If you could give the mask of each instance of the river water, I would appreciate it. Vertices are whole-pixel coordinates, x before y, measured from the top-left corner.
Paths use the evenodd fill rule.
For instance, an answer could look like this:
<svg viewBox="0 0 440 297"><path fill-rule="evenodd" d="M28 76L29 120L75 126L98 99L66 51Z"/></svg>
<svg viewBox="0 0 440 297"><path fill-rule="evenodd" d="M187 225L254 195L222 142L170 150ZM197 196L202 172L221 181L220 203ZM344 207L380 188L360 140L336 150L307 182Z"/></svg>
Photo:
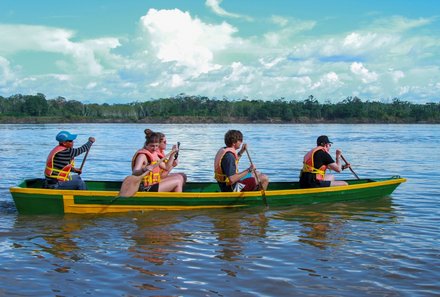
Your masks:
<svg viewBox="0 0 440 297"><path fill-rule="evenodd" d="M78 124L50 124L46 125L0 125L0 296L440 296L440 196L439 171L434 168L439 163L440 125L282 125L248 124L202 125ZM213 157L223 142L223 135L229 129L240 129L244 134L253 162L274 181L297 180L302 157L314 144L317 136L326 133L334 143L332 149L341 148L359 177L384 177L399 175L409 179L390 196L367 202L334 203L280 208L261 208L214 210L171 211L102 215L27 216L17 214L8 189L23 179L42 176L46 156L55 144L55 134L64 129L79 134L75 146L84 143L90 135L96 138L83 169L83 179L120 180L130 174L131 155L143 144L145 127L167 133L168 143L181 142L180 163L176 171L186 172L190 181L212 181ZM348 170L336 176L340 178L353 178ZM241 169L248 165L244 158Z"/></svg>

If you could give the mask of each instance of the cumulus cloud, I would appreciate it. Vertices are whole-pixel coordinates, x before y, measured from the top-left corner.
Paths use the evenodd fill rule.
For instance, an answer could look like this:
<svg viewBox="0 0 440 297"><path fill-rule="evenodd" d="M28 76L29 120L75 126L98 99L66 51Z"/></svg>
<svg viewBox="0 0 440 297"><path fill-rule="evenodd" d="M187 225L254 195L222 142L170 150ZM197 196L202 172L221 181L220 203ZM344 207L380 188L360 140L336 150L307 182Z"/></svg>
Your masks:
<svg viewBox="0 0 440 297"><path fill-rule="evenodd" d="M324 75L315 83L311 86L311 88L312 90L320 88L327 88L329 87L333 89L338 86L339 86L343 84L340 80L338 75L334 72L331 72Z"/></svg>
<svg viewBox="0 0 440 297"><path fill-rule="evenodd" d="M375 81L378 79L378 75L374 72L370 72L362 63L355 62L351 64L350 69L352 73L356 75L361 79L363 83L370 83Z"/></svg>
<svg viewBox="0 0 440 297"><path fill-rule="evenodd" d="M222 8L221 9L220 5L223 0L206 0L205 5L209 7L215 14L225 17L238 18L242 18L247 20L249 21L253 20L250 17L238 14L228 12Z"/></svg>
<svg viewBox="0 0 440 297"><path fill-rule="evenodd" d="M162 10L150 9L146 15L141 18L141 24L149 36L149 42L157 58L163 62L175 62L180 66L185 66L192 70L192 75L196 77L202 73L206 73L221 67L220 65L213 62L215 53L228 47L233 41L233 35L237 30L232 26L226 23L222 23L218 25L207 24L196 18L192 18L188 12L183 12L177 9L169 10Z"/></svg>

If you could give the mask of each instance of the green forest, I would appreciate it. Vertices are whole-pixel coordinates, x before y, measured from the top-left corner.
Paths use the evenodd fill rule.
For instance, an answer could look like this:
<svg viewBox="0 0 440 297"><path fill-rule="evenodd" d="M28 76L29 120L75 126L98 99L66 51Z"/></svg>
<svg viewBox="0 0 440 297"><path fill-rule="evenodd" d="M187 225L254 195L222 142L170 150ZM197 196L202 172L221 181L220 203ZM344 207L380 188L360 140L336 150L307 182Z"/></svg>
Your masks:
<svg viewBox="0 0 440 297"><path fill-rule="evenodd" d="M391 102L385 103L377 101L363 100L357 97L349 97L337 103L326 102L321 104L313 95L304 100L289 100L285 98L278 98L270 101L245 99L239 100L219 99L181 94L170 98L153 99L142 102L135 102L123 104L109 104L85 103L60 97L48 100L44 94L38 93L34 95L24 95L18 94L7 97L0 96L0 123L34 123L79 122L162 123L243 123L251 122L262 123L440 123L440 103L415 104L395 98Z"/></svg>

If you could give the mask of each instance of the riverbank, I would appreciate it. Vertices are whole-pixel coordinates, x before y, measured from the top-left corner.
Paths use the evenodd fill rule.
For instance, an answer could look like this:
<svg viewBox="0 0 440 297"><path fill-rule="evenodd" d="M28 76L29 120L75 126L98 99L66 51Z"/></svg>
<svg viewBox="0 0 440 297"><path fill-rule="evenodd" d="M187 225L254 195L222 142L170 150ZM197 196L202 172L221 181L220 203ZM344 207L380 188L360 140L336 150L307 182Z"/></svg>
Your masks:
<svg viewBox="0 0 440 297"><path fill-rule="evenodd" d="M32 117L28 116L24 117L0 116L0 124L42 124L65 123L140 123L163 124L213 124L236 123L245 124L249 123L274 124L357 124L440 124L440 121L416 121L408 119L397 119L379 120L360 118L351 118L343 120L339 119L335 120L321 119L312 119L304 117L287 121L277 117L272 118L268 118L264 120L250 120L244 117L206 117L194 116L196 117L186 116L156 117L136 118L105 118L83 117Z"/></svg>

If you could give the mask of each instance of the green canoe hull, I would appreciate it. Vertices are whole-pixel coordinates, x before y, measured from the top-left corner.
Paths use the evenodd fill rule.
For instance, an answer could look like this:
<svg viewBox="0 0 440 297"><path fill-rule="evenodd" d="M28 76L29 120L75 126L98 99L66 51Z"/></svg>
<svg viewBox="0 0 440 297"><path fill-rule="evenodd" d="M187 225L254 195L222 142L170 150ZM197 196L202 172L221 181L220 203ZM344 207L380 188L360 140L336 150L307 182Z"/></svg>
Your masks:
<svg viewBox="0 0 440 297"><path fill-rule="evenodd" d="M134 197L117 197L122 182L114 181L86 181L88 190L68 190L42 189L42 179L30 179L22 182L16 187L11 187L10 191L19 214L58 214L71 213L82 214L91 213L95 214L155 210L178 210L208 208L220 208L264 206L261 191L234 193L236 192L220 192L217 183L188 183L183 193L163 192L138 192ZM297 182L274 182L270 184L269 189L264 192L268 206L288 206L292 205L372 199L389 195L406 179L398 177L387 178L352 180L347 180L349 186L306 189L300 189Z"/></svg>

